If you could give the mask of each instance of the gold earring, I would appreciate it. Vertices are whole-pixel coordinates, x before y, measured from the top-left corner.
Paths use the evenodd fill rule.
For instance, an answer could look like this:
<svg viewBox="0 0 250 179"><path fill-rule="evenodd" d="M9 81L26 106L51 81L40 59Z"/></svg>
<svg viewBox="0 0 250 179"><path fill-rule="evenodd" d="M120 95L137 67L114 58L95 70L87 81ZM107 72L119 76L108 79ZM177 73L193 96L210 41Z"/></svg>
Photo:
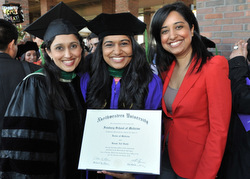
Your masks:
<svg viewBox="0 0 250 179"><path fill-rule="evenodd" d="M102 107L103 110L106 106L107 104L107 102L105 98L104 105Z"/></svg>
<svg viewBox="0 0 250 179"><path fill-rule="evenodd" d="M130 110L133 106L133 103L132 103L129 108ZM124 102L123 105L124 109L126 107Z"/></svg>

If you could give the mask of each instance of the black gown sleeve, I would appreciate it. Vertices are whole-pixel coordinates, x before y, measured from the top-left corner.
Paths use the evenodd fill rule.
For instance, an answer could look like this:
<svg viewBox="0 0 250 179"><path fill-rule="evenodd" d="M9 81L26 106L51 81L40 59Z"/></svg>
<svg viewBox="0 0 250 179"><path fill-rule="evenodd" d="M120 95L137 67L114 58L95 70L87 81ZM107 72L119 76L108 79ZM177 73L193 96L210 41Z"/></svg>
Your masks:
<svg viewBox="0 0 250 179"><path fill-rule="evenodd" d="M2 144L0 154L0 178L56 178L56 164L58 160L58 156L57 152L58 145L56 133L57 128L57 124L54 118L54 112L51 101L49 100L44 76L40 75L32 75L20 83L17 87L13 95L6 112L3 121L3 127L1 135Z"/></svg>

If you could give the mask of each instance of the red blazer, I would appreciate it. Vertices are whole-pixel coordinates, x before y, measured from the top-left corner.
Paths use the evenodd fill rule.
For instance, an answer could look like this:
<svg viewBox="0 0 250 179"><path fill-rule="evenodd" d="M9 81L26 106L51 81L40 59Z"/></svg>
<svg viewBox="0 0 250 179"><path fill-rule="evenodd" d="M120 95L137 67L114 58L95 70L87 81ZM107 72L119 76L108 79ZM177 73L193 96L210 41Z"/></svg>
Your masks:
<svg viewBox="0 0 250 179"><path fill-rule="evenodd" d="M231 102L232 104L230 81L228 77L229 71L228 61L222 56L215 56L205 64L203 66L200 72L196 73L197 67L194 72L190 73L194 65L194 62L192 62L185 76L172 105L172 115L168 113L163 97L162 100L162 109L169 118L164 120L165 134L165 139L168 133L169 134L168 143L168 148L171 165L176 173L180 176L185 178L208 179L214 179L219 169L224 151L226 143L231 111ZM163 73L164 78L163 95L165 94L168 85L176 62L174 61L167 72Z"/></svg>

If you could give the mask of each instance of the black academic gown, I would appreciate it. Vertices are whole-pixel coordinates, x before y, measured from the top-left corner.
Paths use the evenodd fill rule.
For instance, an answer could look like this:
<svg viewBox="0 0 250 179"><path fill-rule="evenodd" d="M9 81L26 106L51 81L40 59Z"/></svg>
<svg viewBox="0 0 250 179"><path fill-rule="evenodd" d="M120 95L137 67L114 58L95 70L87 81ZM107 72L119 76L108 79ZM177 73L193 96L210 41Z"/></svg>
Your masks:
<svg viewBox="0 0 250 179"><path fill-rule="evenodd" d="M246 132L246 131L241 122L238 116L238 113L246 114L250 114L250 86L246 85L246 77L250 77L248 66L243 56L239 56L229 60L229 70L230 68L229 76L231 80L233 106L232 107L232 113L229 130L227 143L223 159L219 173L219 179L250 179L250 131Z"/></svg>
<svg viewBox="0 0 250 179"><path fill-rule="evenodd" d="M28 77L20 83L14 93L4 118L2 136L2 144L0 154L0 178L16 178L20 179L25 178L46 179L50 178L63 179L76 179L85 177L85 172L77 170L81 145L85 115L85 104L80 91L79 81L79 77L74 78L72 82L60 82L60 85L64 91L73 109L65 110L59 110L54 107L48 94L48 90L44 75L36 74Z"/></svg>

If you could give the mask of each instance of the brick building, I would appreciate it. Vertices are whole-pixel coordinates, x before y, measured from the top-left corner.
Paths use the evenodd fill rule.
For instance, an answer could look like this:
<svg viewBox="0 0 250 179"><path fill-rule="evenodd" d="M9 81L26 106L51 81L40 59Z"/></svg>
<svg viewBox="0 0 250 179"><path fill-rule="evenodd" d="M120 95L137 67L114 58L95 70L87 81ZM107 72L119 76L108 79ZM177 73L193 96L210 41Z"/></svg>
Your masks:
<svg viewBox="0 0 250 179"><path fill-rule="evenodd" d="M213 40L216 44L220 55L222 55L228 58L232 50L234 43L241 39L247 40L250 36L250 0L183 0L187 5L196 4L197 17L200 27L201 34ZM98 14L102 12L111 13L124 12L128 11L137 16L140 14L144 14L144 22L149 26L152 15L156 10L164 4L175 2L177 0L154 0L150 1L146 0L94 0L90 2L88 0L89 6L80 6L83 1L71 0L62 0L66 3L72 7L72 8L86 19L90 20ZM30 13L31 9L39 3L39 11L38 15L43 14L49 10L53 5L57 4L57 0L0 0L0 4L11 3L18 3L22 5L25 22L21 24L25 27L36 18L34 13ZM2 18L2 13L1 11L0 16ZM155 6L157 2L159 6ZM150 7L154 5L155 8Z"/></svg>
<svg viewBox="0 0 250 179"><path fill-rule="evenodd" d="M197 10L197 16L200 27L200 30L203 35L209 38L214 41L217 45L219 53L227 58L228 58L232 50L234 43L241 39L247 40L250 36L250 0L212 0L214 1L208 0L197 0L196 4Z"/></svg>

